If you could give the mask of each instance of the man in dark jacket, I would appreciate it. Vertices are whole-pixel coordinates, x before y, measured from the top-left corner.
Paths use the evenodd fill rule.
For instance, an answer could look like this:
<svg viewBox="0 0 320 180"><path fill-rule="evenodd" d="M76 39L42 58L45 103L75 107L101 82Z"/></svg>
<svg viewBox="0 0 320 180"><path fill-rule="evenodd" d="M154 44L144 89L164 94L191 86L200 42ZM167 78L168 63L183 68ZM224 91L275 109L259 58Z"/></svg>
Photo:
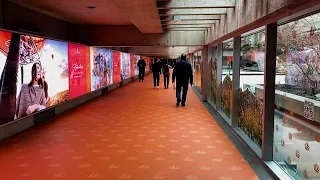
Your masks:
<svg viewBox="0 0 320 180"><path fill-rule="evenodd" d="M145 70L146 64L146 63L144 59L140 59L138 62L137 66L139 67L139 81L144 81Z"/></svg>
<svg viewBox="0 0 320 180"><path fill-rule="evenodd" d="M155 59L153 64L152 65L153 78L154 82L154 87L155 89L159 89L159 85L161 70L161 62L158 61L158 59Z"/></svg>
<svg viewBox="0 0 320 180"><path fill-rule="evenodd" d="M180 105L180 101L182 106L186 106L185 105L188 89L188 84L190 83L191 87L193 84L193 78L192 65L187 62L186 55L181 55L181 61L176 63L174 68L172 78L172 82L175 83L175 79L177 81L176 84L176 92L177 104L175 105L179 106ZM182 99L181 98L181 90L183 90Z"/></svg>

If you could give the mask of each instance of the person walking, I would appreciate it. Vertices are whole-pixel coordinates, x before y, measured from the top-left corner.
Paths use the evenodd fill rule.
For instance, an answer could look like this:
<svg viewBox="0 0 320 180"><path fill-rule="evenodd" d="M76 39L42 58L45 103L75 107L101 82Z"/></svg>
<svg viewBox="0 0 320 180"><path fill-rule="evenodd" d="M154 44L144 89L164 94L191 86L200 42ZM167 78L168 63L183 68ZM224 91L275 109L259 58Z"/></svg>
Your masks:
<svg viewBox="0 0 320 180"><path fill-rule="evenodd" d="M162 70L163 68L164 81L164 85L165 89L168 89L169 85L170 73L170 65L169 65L167 60L165 60L164 63Z"/></svg>
<svg viewBox="0 0 320 180"><path fill-rule="evenodd" d="M144 81L144 80L145 71L146 63L144 59L140 59L137 64L137 65L139 69L139 81Z"/></svg>
<svg viewBox="0 0 320 180"><path fill-rule="evenodd" d="M186 55L181 55L181 61L177 62L175 65L173 72L172 79L172 83L175 83L175 79L176 81L176 97L177 101L176 106L180 106L180 102L182 106L185 106L187 96L188 88L188 87L189 82L192 87L193 83L193 75L192 68L191 64L187 62L187 60ZM181 91L183 91L182 98L181 97Z"/></svg>
<svg viewBox="0 0 320 180"><path fill-rule="evenodd" d="M157 60L159 59L155 59L153 64L152 65L153 79L154 83L154 87L155 89L159 89L159 85L161 70L161 63Z"/></svg>

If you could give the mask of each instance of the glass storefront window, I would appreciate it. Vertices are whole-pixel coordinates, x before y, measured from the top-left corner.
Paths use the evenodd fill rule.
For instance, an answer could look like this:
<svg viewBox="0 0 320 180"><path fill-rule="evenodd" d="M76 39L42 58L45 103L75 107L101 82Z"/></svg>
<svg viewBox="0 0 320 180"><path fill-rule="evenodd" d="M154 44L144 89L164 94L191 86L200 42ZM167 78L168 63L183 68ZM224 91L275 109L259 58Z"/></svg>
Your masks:
<svg viewBox="0 0 320 180"><path fill-rule="evenodd" d="M274 160L290 175L296 179L320 179L319 167L320 163L320 152L319 154L320 145L320 76L320 13L312 15L279 26L278 29L276 69L278 73L282 72L285 76L283 81L277 80L275 87L275 109L274 146Z"/></svg>
<svg viewBox="0 0 320 180"><path fill-rule="evenodd" d="M232 97L232 71L233 51L233 41L228 41L223 43L223 47L222 54L223 54L222 61L222 74L221 93L221 110L225 116L229 119L231 119Z"/></svg>
<svg viewBox="0 0 320 180"><path fill-rule="evenodd" d="M262 142L262 131L263 113L264 79L264 70L265 48L265 34L263 29L259 31L253 32L243 36L241 39L241 45L240 68L240 78L239 101L239 106L238 127L257 145L261 148Z"/></svg>

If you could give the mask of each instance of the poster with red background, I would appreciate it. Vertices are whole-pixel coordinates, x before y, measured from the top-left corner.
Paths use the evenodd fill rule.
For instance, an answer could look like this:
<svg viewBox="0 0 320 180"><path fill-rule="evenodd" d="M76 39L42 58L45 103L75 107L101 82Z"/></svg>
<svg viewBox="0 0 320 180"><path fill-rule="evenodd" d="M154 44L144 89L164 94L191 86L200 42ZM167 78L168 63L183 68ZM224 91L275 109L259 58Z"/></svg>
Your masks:
<svg viewBox="0 0 320 180"><path fill-rule="evenodd" d="M130 54L130 69L131 75L129 76L134 77L135 75L135 55L134 54Z"/></svg>
<svg viewBox="0 0 320 180"><path fill-rule="evenodd" d="M86 73L86 46L79 45L77 44L73 44L69 43L68 46L68 50L69 78L69 99L74 98L82 95L86 93L87 92L86 77L87 77Z"/></svg>
<svg viewBox="0 0 320 180"><path fill-rule="evenodd" d="M151 59L148 57L142 57L145 59L146 65L145 71L147 72L150 71L150 63Z"/></svg>
<svg viewBox="0 0 320 180"><path fill-rule="evenodd" d="M120 52L116 51L112 51L113 63L113 83L117 83L121 81L120 66L120 62L121 58L120 56Z"/></svg>

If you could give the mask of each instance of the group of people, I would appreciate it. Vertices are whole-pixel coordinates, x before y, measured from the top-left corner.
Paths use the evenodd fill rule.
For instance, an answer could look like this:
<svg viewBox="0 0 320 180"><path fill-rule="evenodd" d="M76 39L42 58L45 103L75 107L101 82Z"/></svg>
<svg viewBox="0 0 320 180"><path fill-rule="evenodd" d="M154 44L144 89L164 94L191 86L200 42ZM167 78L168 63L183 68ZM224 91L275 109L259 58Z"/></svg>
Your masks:
<svg viewBox="0 0 320 180"><path fill-rule="evenodd" d="M160 80L160 76L162 72L164 76L164 85L165 89L168 89L169 85L170 72L170 68L172 68L168 63L166 60L164 63L163 63L157 59L155 59L153 64L152 65L153 78L154 86L155 89L159 89L160 87L159 88Z"/></svg>
<svg viewBox="0 0 320 180"><path fill-rule="evenodd" d="M177 101L176 106L180 106L181 102L181 106L185 106L186 100L189 84L189 82L192 87L193 83L193 73L191 64L187 62L186 54L181 56L181 61L177 62L174 67L172 77L172 84L175 85L176 91L176 97ZM159 59L155 59L154 63L152 65L153 78L154 88L158 90L159 90L160 78L160 76L163 72L164 81L164 85L165 89L169 89L170 73L170 69L172 68L168 63L168 61L161 62ZM145 68L146 64L144 60L139 60L138 64L139 70L139 76L140 80L138 81L144 81ZM182 97L181 94L181 90L182 92Z"/></svg>

